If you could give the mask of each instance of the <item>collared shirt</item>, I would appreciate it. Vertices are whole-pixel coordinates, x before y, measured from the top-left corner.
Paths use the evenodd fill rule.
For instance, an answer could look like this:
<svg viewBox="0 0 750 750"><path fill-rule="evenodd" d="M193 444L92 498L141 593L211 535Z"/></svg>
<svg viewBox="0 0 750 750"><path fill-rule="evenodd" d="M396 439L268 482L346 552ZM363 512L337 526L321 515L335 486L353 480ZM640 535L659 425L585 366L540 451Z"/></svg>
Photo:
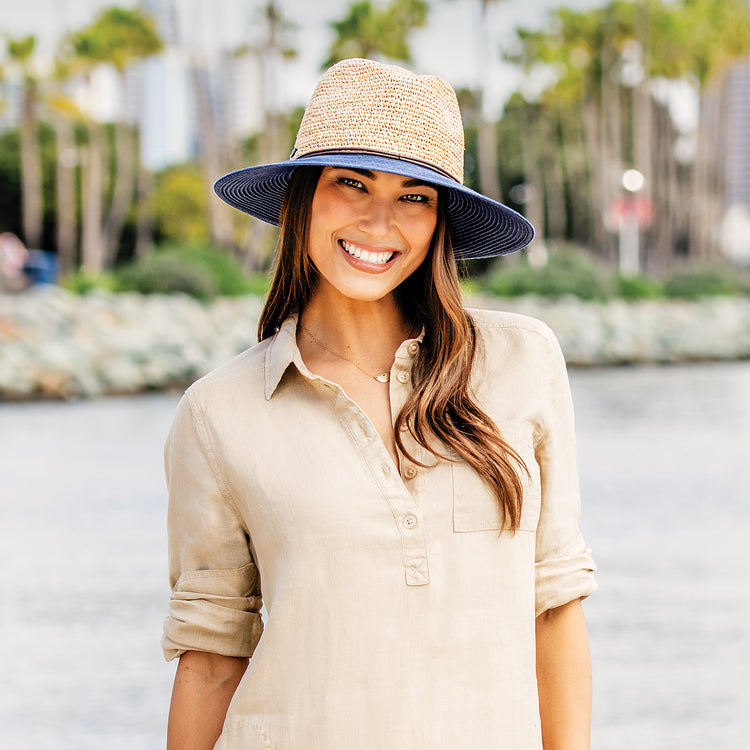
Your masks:
<svg viewBox="0 0 750 750"><path fill-rule="evenodd" d="M275 334L191 386L180 403L165 451L169 493L170 575L173 591L162 642L167 659L189 650L253 657L231 703L217 749L228 750L529 750L542 747L535 670L535 615L593 592L595 566L579 532L579 498L572 405L564 361L554 336L542 322L509 313L470 311L478 328L478 355L471 382L474 396L527 464L521 522L516 533L503 529L497 500L475 471L461 460L438 459L403 433L405 447L424 467L402 456L399 472L370 420L338 385L308 371L296 346L296 315ZM410 391L412 364L422 344L410 338L397 351L389 385L394 419ZM260 611L263 602L268 613L264 631Z"/></svg>

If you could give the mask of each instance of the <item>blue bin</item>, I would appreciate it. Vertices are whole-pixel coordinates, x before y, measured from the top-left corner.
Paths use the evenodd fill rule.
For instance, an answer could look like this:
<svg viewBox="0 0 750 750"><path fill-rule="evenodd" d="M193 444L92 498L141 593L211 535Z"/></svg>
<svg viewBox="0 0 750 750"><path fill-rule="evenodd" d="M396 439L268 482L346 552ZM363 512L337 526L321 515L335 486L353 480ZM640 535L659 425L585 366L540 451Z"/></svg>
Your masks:
<svg viewBox="0 0 750 750"><path fill-rule="evenodd" d="M45 251L32 249L28 251L28 259L24 266L23 270L31 285L44 284L52 284L56 283L58 274L58 263L57 256L53 253Z"/></svg>

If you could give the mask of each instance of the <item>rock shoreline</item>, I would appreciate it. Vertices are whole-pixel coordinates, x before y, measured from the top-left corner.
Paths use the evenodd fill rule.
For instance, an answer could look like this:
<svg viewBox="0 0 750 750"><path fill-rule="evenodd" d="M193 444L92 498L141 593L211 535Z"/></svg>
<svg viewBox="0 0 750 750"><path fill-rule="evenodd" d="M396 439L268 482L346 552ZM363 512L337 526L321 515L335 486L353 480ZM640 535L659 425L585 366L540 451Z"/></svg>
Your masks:
<svg viewBox="0 0 750 750"><path fill-rule="evenodd" d="M165 296L93 292L81 298L53 286L14 295L0 295L0 400L17 400L85 398L171 388L180 389L253 344L262 302L260 297L222 298L203 303L182 295ZM525 298L476 298L466 301L471 306L508 310L545 320L557 334L569 366L604 366L647 363L669 363L750 359L750 298L708 298L699 302L615 300L603 303L567 298L560 300Z"/></svg>

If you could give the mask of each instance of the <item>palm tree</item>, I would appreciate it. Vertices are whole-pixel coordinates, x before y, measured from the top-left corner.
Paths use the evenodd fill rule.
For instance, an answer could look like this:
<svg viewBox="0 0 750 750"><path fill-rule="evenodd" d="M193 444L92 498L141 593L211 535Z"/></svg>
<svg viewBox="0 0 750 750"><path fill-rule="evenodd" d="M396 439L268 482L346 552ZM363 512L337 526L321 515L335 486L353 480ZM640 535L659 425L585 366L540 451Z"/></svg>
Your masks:
<svg viewBox="0 0 750 750"><path fill-rule="evenodd" d="M53 80L53 89L45 103L52 120L56 138L56 168L55 172L56 220L56 246L59 269L62 276L71 272L76 264L77 235L78 231L77 210L77 194L75 169L78 164L78 152L75 141L75 122L81 119L81 113L66 89L70 74L70 68L63 59L57 58Z"/></svg>
<svg viewBox="0 0 750 750"><path fill-rule="evenodd" d="M554 12L555 32L518 31L524 52L517 60L530 68L537 63L554 65L559 78L544 96L549 101L580 101L591 174L591 199L594 222L593 245L600 249L606 246L603 217L618 192L621 169L628 161L648 176L659 220L654 234L656 263L662 270L670 261L679 237L688 238L690 255L709 258L716 252L715 231L722 199L723 165L721 129L725 104L721 83L729 64L750 49L750 12L744 0L683 0L679 4L650 0L639 3L614 0L605 7L583 12L561 9ZM697 152L690 168L690 184L681 176L689 169L675 161L676 129L649 89L656 79L697 81L701 100L701 118L697 132ZM624 65L635 50L641 79L625 80Z"/></svg>
<svg viewBox="0 0 750 750"><path fill-rule="evenodd" d="M111 203L105 215L102 209L103 158L104 142L101 124L91 118L89 124L89 143L86 166L86 199L84 203L83 242L84 264L96 270L113 262L126 214L133 201L137 160L134 129L121 117L115 125L116 163L114 188ZM117 70L124 88L126 70L136 61L158 53L162 48L162 43L150 18L139 11L114 7L103 11L93 23L71 36L72 47L88 76L97 65L110 64Z"/></svg>
<svg viewBox="0 0 750 750"><path fill-rule="evenodd" d="M22 224L24 239L27 246L37 248L41 246L43 206L41 157L38 140L39 108L39 82L34 73L33 66L33 58L36 42L36 38L32 35L23 38L7 40L7 53L12 64L20 70L22 81L21 115L20 122L20 154L22 197Z"/></svg>
<svg viewBox="0 0 750 750"><path fill-rule="evenodd" d="M726 156L725 149L726 137L717 137L728 120L727 73L731 65L746 56L750 49L750 10L745 0L685 0L685 27L688 45L688 62L697 80L700 100L697 146L693 168L692 195L692 209L690 213L690 236L691 252L700 258L708 259L718 255L717 229L723 204Z"/></svg>
<svg viewBox="0 0 750 750"><path fill-rule="evenodd" d="M488 93L491 87L491 71L494 60L493 41L490 35L489 13L491 4L502 0L479 0L476 32L476 42L478 109L477 134L478 164L479 187L481 192L496 200L501 200L501 187L498 167L496 126L488 112Z"/></svg>
<svg viewBox="0 0 750 750"><path fill-rule="evenodd" d="M295 23L284 16L276 0L267 0L260 9L258 22L254 24L256 35L255 42L244 46L234 52L235 57L250 55L257 61L262 119L261 128L257 138L257 159L261 162L271 162L288 155L290 149L289 136L289 118L281 109L281 75L284 62L296 58L297 52L291 41L297 27ZM272 247L271 240L275 233L266 223L250 218L245 236L238 244L244 249L244 265L250 271L260 266Z"/></svg>
<svg viewBox="0 0 750 750"><path fill-rule="evenodd" d="M425 0L394 0L387 6L381 9L373 6L368 0L361 0L350 5L344 18L330 24L337 35L328 51L328 57L322 67L326 68L338 61L349 57L382 58L396 61L411 62L411 53L408 41L408 35L412 29L426 25L430 4Z"/></svg>

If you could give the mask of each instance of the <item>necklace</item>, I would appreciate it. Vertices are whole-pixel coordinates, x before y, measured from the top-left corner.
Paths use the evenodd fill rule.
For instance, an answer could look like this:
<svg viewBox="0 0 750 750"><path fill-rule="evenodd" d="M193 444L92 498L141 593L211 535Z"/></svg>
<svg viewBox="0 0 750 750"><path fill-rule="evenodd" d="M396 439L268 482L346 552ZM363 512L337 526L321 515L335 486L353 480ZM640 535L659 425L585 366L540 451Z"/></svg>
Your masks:
<svg viewBox="0 0 750 750"><path fill-rule="evenodd" d="M364 374L373 379L381 383L388 383L390 379L390 372L384 372L377 375L373 375L365 370L353 359L335 351L321 341L311 330L307 328L301 320L299 320L299 325L316 345L327 351L336 357L343 360L347 361L352 364Z"/></svg>

